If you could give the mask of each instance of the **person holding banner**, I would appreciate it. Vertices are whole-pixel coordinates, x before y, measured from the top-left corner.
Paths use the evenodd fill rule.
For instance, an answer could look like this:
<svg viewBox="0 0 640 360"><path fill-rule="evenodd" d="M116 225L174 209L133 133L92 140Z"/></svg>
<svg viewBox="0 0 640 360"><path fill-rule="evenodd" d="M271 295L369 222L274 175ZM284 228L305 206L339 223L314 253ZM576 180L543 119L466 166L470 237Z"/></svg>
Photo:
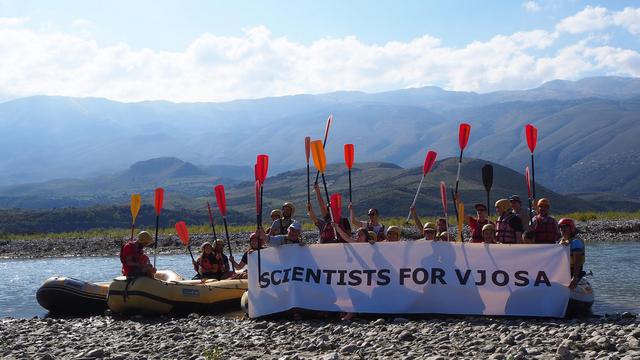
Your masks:
<svg viewBox="0 0 640 360"><path fill-rule="evenodd" d="M307 203L307 213L310 219L319 230L319 238L318 242L322 244L326 243L347 242L347 240L341 236L336 240L336 236L331 223L331 215L328 210L318 184L315 184L314 187L319 207L321 211L322 219L318 218L313 209L311 203ZM351 233L351 227L349 221L345 218L341 216L339 223L341 228L347 233Z"/></svg>
<svg viewBox="0 0 640 360"><path fill-rule="evenodd" d="M356 230L355 238L353 238L343 230L340 227L336 222L331 222L332 226L343 239L350 243L361 243L368 242L373 245L377 240L373 231L369 231L365 228L362 227Z"/></svg>
<svg viewBox="0 0 640 360"><path fill-rule="evenodd" d="M260 238L258 234L254 232L250 236L250 246L244 253L239 264L238 264L232 256L231 261L234 265L237 270L242 270L248 263L248 255L254 251L258 249L259 243L261 248L264 249L265 247L265 240Z"/></svg>
<svg viewBox="0 0 640 360"><path fill-rule="evenodd" d="M584 241L577 237L577 230L574 219L564 218L559 221L559 225L562 236L560 244L570 247L570 263L571 281L569 287L570 289L574 289L580 280L584 275L583 267L585 260L585 246Z"/></svg>
<svg viewBox="0 0 640 360"><path fill-rule="evenodd" d="M260 237L266 240L267 246L276 247L289 244L294 244L305 245L300 236L302 232L302 228L300 223L294 220L289 226L287 230L287 234L283 235L267 236L261 228L258 232Z"/></svg>
<svg viewBox="0 0 640 360"><path fill-rule="evenodd" d="M561 236L560 232L558 228L558 224L554 218L549 215L550 203L548 199L542 197L537 203L538 214L532 219L530 230L534 232L535 236L535 244L552 244L557 243Z"/></svg>
<svg viewBox="0 0 640 360"><path fill-rule="evenodd" d="M513 212L520 217L521 220L524 226L526 224L530 224L531 220L528 211L527 211L522 207L522 203L518 195L511 195L509 198Z"/></svg>
<svg viewBox="0 0 640 360"><path fill-rule="evenodd" d="M373 231L376 235L379 241L385 240L385 229L384 225L379 222L379 211L375 208L370 208L368 211L369 221L361 221L356 218L352 203L351 202L348 206L350 213L351 223L355 226L359 228L363 228L369 231Z"/></svg>
<svg viewBox="0 0 640 360"><path fill-rule="evenodd" d="M271 211L270 216L272 223L276 221L282 217L282 213L280 209L275 209ZM268 233L270 233L271 226L265 230Z"/></svg>
<svg viewBox="0 0 640 360"><path fill-rule="evenodd" d="M501 199L495 202L496 213L498 216L496 223L496 239L497 243L510 244L522 243L522 234L524 230L522 222L520 218L516 214L512 212L510 203L508 199Z"/></svg>
<svg viewBox="0 0 640 360"><path fill-rule="evenodd" d="M274 220L270 228L269 235L273 236L280 235L285 235L288 233L288 229L291 224L295 222L293 216L295 213L295 206L290 202L285 202L282 207L282 217L278 219Z"/></svg>
<svg viewBox="0 0 640 360"><path fill-rule="evenodd" d="M436 226L433 222L428 222L424 225L423 229L423 233L424 237L420 240L438 241L440 239L436 239Z"/></svg>
<svg viewBox="0 0 640 360"><path fill-rule="evenodd" d="M484 230L484 226L488 224L494 224L488 218L487 208L483 203L479 203L474 206L476 210L477 215L475 218L471 216L468 217L468 224L471 228L472 236L471 243L480 243L484 242L484 238L483 234Z"/></svg>
<svg viewBox="0 0 640 360"><path fill-rule="evenodd" d="M482 228L482 235L483 241L481 242L488 243L496 243L496 239L495 237L496 233L495 229L495 225L491 222L492 223L485 224Z"/></svg>
<svg viewBox="0 0 640 360"><path fill-rule="evenodd" d="M401 233L401 229L399 227L395 226L389 226L386 232L386 239L385 241L391 242L395 242L400 240Z"/></svg>

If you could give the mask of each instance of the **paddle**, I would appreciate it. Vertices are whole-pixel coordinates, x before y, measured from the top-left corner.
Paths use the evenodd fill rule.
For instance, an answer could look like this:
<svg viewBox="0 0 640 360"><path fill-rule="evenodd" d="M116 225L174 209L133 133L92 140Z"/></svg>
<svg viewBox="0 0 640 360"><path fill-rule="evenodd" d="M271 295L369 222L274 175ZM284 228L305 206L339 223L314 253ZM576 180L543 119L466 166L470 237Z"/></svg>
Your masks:
<svg viewBox="0 0 640 360"><path fill-rule="evenodd" d="M155 199L154 204L156 215L155 233L154 252L154 269L156 266L157 249L158 239L159 217L163 206L164 194L164 188L155 188Z"/></svg>
<svg viewBox="0 0 640 360"><path fill-rule="evenodd" d="M447 204L446 189L446 185L444 181L440 181L440 192L444 215L446 227L448 233L448 217Z"/></svg>
<svg viewBox="0 0 640 360"><path fill-rule="evenodd" d="M354 145L352 144L345 144L344 147L344 156L346 165L348 169L349 185L349 202L352 203L352 191L351 172L354 162Z"/></svg>
<svg viewBox="0 0 640 360"><path fill-rule="evenodd" d="M260 216L261 208L261 204L260 193L261 187L260 183L257 179L255 182L255 186L256 206L256 220L257 230L260 228L261 224Z"/></svg>
<svg viewBox="0 0 640 360"><path fill-rule="evenodd" d="M537 144L537 128L530 124L527 124L525 128L526 138L528 146L530 150L531 156L531 167L532 189L532 199L536 199L535 182L534 152Z"/></svg>
<svg viewBox="0 0 640 360"><path fill-rule="evenodd" d="M461 123L459 127L459 141L460 153L457 172L455 189L453 203L454 201L454 208L457 216L458 212L457 209L456 204L458 200L458 192L459 182L461 167L463 152L468 143L470 132L471 126L466 123Z"/></svg>
<svg viewBox="0 0 640 360"><path fill-rule="evenodd" d="M457 222L458 232L457 241L459 242L463 242L462 231L463 231L464 215L464 203L459 201L458 206L458 217Z"/></svg>
<svg viewBox="0 0 640 360"><path fill-rule="evenodd" d="M212 212L209 201L206 202L207 206L210 223L212 229L213 235L213 239L214 241L217 240L217 236L214 222Z"/></svg>
<svg viewBox="0 0 640 360"><path fill-rule="evenodd" d="M217 204L220 212L222 216L225 230L226 239L228 246L230 257L230 259L233 258L229 235L227 222L226 215L227 206L226 201L226 197L224 187L222 184L214 186L214 190L216 197ZM231 261L233 271L235 272L235 265Z"/></svg>
<svg viewBox="0 0 640 360"><path fill-rule="evenodd" d="M425 160L423 166L422 177L415 195L410 208L412 208L415 206L417 199L419 193L424 179L426 175L430 172L435 162L437 155L437 153L433 151L428 151L426 155ZM411 210L407 216L406 223L408 223L411 216Z"/></svg>
<svg viewBox="0 0 640 360"><path fill-rule="evenodd" d="M187 248L193 262L195 262L195 260L191 250L190 247L189 240L190 242L188 230L185 222L183 221L178 221L175 225L176 230L181 241Z"/></svg>
<svg viewBox="0 0 640 360"><path fill-rule="evenodd" d="M320 140L316 140L311 142L311 147L313 159L314 164L318 171L322 175L322 179L326 197L327 201L327 206L329 209L332 220L333 216L331 208L331 204L327 188L324 174L326 167L326 159L322 142Z"/></svg>
<svg viewBox="0 0 640 360"><path fill-rule="evenodd" d="M266 181L268 170L268 163L269 159L268 155L262 154L257 155L256 164L257 180L260 184L260 202L259 219L259 223L261 227L262 225L263 196L264 182Z"/></svg>
<svg viewBox="0 0 640 360"><path fill-rule="evenodd" d="M333 193L335 194L332 194L330 199L331 213L332 221L339 224L340 222L341 217L342 203L341 194L337 193ZM335 240L339 239L337 231L334 231Z"/></svg>
<svg viewBox="0 0 640 360"><path fill-rule="evenodd" d="M136 219L140 209L141 201L141 195L139 194L132 194L131 197L131 203L130 207L132 218L131 236L130 241L133 241L135 225Z"/></svg>
<svg viewBox="0 0 640 360"><path fill-rule="evenodd" d="M528 165L525 169L525 181L527 186L528 198L528 206L530 218L529 222L531 225L531 222L533 218L533 210L532 201L533 203L530 175L529 169Z"/></svg>
<svg viewBox="0 0 640 360"><path fill-rule="evenodd" d="M310 141L311 143L310 137L305 137L305 154L306 158L307 174L307 188L308 202L310 205L310 161L309 163L310 155Z"/></svg>
<svg viewBox="0 0 640 360"><path fill-rule="evenodd" d="M489 217L490 213L490 192L493 182L493 166L489 164L487 164L483 166L482 171L482 178L483 184L487 193L487 214Z"/></svg>
<svg viewBox="0 0 640 360"><path fill-rule="evenodd" d="M330 114L327 120L326 126L325 128L324 139L322 145L323 150L324 150L327 140L330 127L332 122L333 116L334 115ZM316 177L314 183L315 184L317 184L318 183L318 179L320 172L321 171L317 171Z"/></svg>

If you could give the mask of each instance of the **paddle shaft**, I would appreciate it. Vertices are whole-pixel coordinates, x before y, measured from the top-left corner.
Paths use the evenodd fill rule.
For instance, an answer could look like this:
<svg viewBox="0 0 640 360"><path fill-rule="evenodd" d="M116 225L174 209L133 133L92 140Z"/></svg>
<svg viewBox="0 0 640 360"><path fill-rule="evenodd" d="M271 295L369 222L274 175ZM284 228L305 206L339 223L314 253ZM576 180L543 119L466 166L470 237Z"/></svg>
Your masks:
<svg viewBox="0 0 640 360"><path fill-rule="evenodd" d="M230 257L231 260L233 257L228 230L227 220L225 215L223 218L224 227L225 229L225 233L229 251ZM231 262L232 268L235 273L235 267L233 263L234 262Z"/></svg>
<svg viewBox="0 0 640 360"><path fill-rule="evenodd" d="M323 142L323 150L325 149L328 136L328 130L327 132L326 130L325 135ZM319 179L320 172L318 169L314 183L315 184L317 184Z"/></svg>
<svg viewBox="0 0 640 360"><path fill-rule="evenodd" d="M487 190L487 216L490 216L490 192L491 191Z"/></svg>
<svg viewBox="0 0 640 360"><path fill-rule="evenodd" d="M307 160L307 188L308 202L310 205L310 167L308 159Z"/></svg>
<svg viewBox="0 0 640 360"><path fill-rule="evenodd" d="M216 235L215 225L213 219L212 212L210 206L210 205L207 201L208 212L209 214L210 224L213 232L214 242L217 238L217 233Z"/></svg>
<svg viewBox="0 0 640 360"><path fill-rule="evenodd" d="M351 169L348 170L349 186L349 202L352 203L352 186L351 173Z"/></svg>
<svg viewBox="0 0 640 360"><path fill-rule="evenodd" d="M130 241L134 241L133 240L134 235L135 223L132 223L131 232L131 236Z"/></svg>
<svg viewBox="0 0 640 360"><path fill-rule="evenodd" d="M329 196L325 178L324 173L322 173L322 180L325 193L327 200L327 206L330 216L331 220L337 223L339 223L340 219L335 219L331 207L330 198ZM338 241L338 236L337 231L334 231L334 239Z"/></svg>
<svg viewBox="0 0 640 360"><path fill-rule="evenodd" d="M412 208L415 206L419 192L423 183L423 181L425 177L425 175L423 174L415 195L411 205L411 209ZM410 211L407 217L406 222L407 223L409 222L411 215L411 211Z"/></svg>
<svg viewBox="0 0 640 360"><path fill-rule="evenodd" d="M191 258L194 263L195 261L194 257L190 248L190 245L187 245L187 248Z"/></svg>
<svg viewBox="0 0 640 360"><path fill-rule="evenodd" d="M533 216L532 199L530 198L529 198L528 201L529 217L530 215L529 224L533 223L532 222Z"/></svg>
<svg viewBox="0 0 640 360"><path fill-rule="evenodd" d="M532 168L531 166L532 184L532 189L533 199L536 199L535 180L535 172L534 159L534 155L532 151L531 156L531 162Z"/></svg>
<svg viewBox="0 0 640 360"><path fill-rule="evenodd" d="M453 203L456 216L457 219L458 217L457 200L456 196L458 193L459 182L460 176L462 159L463 155L463 149L461 149L458 165L457 172L455 188L455 190L453 193Z"/></svg>
<svg viewBox="0 0 640 360"><path fill-rule="evenodd" d="M154 262L153 266L156 267L157 248L158 238L159 220L159 215L157 215L156 218L155 234L154 251Z"/></svg>
<svg viewBox="0 0 640 360"><path fill-rule="evenodd" d="M456 194L453 189L451 189L451 193L453 198L452 200L454 207L456 219L457 222L458 216L457 202L455 196Z"/></svg>

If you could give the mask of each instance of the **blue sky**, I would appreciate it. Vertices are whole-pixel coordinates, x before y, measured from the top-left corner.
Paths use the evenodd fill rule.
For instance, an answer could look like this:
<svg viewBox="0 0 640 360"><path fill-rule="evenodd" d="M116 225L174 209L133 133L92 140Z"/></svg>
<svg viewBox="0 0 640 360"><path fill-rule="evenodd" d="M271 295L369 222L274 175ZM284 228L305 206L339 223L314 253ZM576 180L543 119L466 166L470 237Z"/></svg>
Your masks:
<svg viewBox="0 0 640 360"><path fill-rule="evenodd" d="M180 101L224 100L343 90L380 91L433 84L448 89L480 92L533 87L555 78L577 79L585 76L600 75L638 76L640 72L640 4L635 1L465 1L58 1L18 1L0 0L0 66L16 70L11 75L0 75L0 99L39 94L106 97L126 101L161 99Z"/></svg>

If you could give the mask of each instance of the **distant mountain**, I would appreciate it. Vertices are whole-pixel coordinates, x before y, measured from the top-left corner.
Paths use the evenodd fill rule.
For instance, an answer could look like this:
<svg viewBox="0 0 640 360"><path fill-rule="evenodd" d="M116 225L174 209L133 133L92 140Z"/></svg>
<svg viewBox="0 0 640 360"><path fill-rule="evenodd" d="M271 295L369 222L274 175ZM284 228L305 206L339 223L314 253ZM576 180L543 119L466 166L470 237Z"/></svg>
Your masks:
<svg viewBox="0 0 640 360"><path fill-rule="evenodd" d="M502 91L485 94L446 91L436 87L409 89L373 94L358 92L340 92L318 95L302 95L218 103L172 103L163 101L122 103L97 98L33 97L0 103L0 132L4 135L0 147L0 185L32 183L61 178L93 178L120 171L133 162L162 157L177 157L189 163L182 168L167 168L167 176L206 176L251 179L256 153L268 153L271 157L271 174L301 167L305 162L302 145L304 136L322 137L327 114L335 114L326 151L328 162L337 162L342 160L342 143L355 143L357 161L381 161L412 167L420 165L427 149L435 149L442 157L457 156L457 125L462 121L472 123L471 139L464 154L498 163L521 172L529 162L529 153L524 140L523 127L528 122L539 127L539 144L536 150L536 180L554 190L561 192L614 192L630 199L640 197L640 168L637 161L640 151L635 141L640 135L640 78L597 77L574 81L552 81L534 89L519 91ZM131 170L136 178L140 171Z"/></svg>

